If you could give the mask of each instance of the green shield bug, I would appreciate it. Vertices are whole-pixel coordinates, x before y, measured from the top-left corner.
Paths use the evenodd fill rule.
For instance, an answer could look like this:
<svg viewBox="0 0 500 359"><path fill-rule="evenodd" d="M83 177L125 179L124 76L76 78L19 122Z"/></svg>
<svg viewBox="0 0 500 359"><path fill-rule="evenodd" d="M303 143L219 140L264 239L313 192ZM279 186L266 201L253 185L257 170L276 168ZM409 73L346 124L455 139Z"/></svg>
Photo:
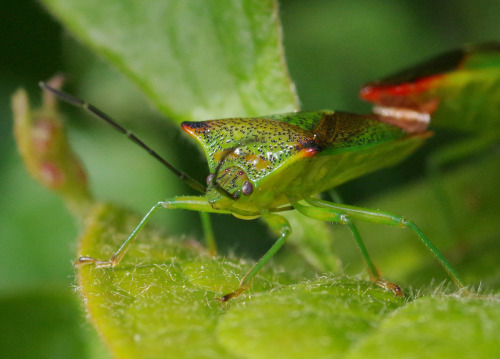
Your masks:
<svg viewBox="0 0 500 359"><path fill-rule="evenodd" d="M133 134L128 131L99 109L57 89L41 83L42 88L53 93L62 100L85 109L98 118L105 121L147 151L187 184L203 194L199 196L179 196L156 203L110 259L104 260L84 256L79 258L77 265L92 264L98 267L110 267L118 265L129 247L150 218L160 208L193 210L202 212L230 214L242 219L265 218L267 222L280 236L267 252L241 280L239 288L219 299L224 302L241 294L249 287L252 279L282 246L292 230L287 220L279 212L295 210L308 217L319 220L345 224L349 227L366 262L371 280L378 285L403 296L401 289L395 284L382 279L370 258L359 233L352 220L362 220L411 229L435 256L458 286L464 286L454 268L412 221L385 212L329 202L316 198L317 194L365 174L397 163L416 150L430 134L425 123L410 131L404 127L383 122L378 115L358 115L340 112L322 111L289 113L253 118L233 118L196 122L184 122L181 127L201 145L207 158L209 172L205 186L174 167Z"/></svg>

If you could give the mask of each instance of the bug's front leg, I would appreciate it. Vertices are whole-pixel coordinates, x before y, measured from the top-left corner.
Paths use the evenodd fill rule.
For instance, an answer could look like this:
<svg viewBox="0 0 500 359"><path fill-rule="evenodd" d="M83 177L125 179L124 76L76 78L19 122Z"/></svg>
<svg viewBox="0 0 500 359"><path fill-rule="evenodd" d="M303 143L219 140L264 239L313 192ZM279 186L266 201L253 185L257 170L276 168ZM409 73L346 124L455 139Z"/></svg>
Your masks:
<svg viewBox="0 0 500 359"><path fill-rule="evenodd" d="M100 260L92 257L84 256L80 257L74 265L78 266L86 264L93 264L97 267L112 267L118 264L121 260L125 254L129 247L135 240L137 236L140 231L146 224L153 215L159 208L164 206L166 202L159 202L153 206L136 227L129 236L115 253L109 260Z"/></svg>
<svg viewBox="0 0 500 359"><path fill-rule="evenodd" d="M233 292L227 294L220 298L215 298L223 303L242 294L242 293L248 289L253 278L258 272L274 255L283 245L288 237L291 233L291 227L288 221L282 216L275 214L266 214L261 216L271 228L275 232L279 233L281 235L274 244L241 280L239 288Z"/></svg>
<svg viewBox="0 0 500 359"><path fill-rule="evenodd" d="M80 257L74 266L78 266L86 264L93 264L97 267L113 267L119 264L130 246L135 240L141 230L147 223L156 211L161 207L169 209L177 208L178 209L186 209L204 212L231 213L230 212L213 209L204 197L196 196L181 196L159 202L153 206L136 227L111 258L107 260L102 260L91 257L85 256Z"/></svg>

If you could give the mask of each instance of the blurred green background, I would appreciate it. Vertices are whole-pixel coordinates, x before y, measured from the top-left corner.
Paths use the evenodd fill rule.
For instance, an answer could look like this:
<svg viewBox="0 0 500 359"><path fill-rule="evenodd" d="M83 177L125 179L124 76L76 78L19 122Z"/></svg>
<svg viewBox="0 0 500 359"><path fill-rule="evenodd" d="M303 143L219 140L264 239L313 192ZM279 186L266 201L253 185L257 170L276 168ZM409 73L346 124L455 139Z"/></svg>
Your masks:
<svg viewBox="0 0 500 359"><path fill-rule="evenodd" d="M68 90L96 104L128 126L177 165L201 180L205 177L203 161L196 148L159 114L129 82L80 46L43 10L38 2L29 0L5 1L1 2L0 61L0 194L0 319L0 348L17 341L22 349L36 342L39 357L66 357L83 358L95 355L87 343L93 335L86 325L72 290L74 283L71 261L75 258L78 228L60 199L29 178L16 151L12 134L12 117L9 105L11 94L20 86L26 87L34 101L41 95L36 83L60 72L67 74ZM284 31L284 43L290 72L296 86L304 110L325 109L367 112L371 107L357 99L360 85L441 52L464 44L500 39L500 0L474 2L463 0L429 1L313 1L282 1L280 10ZM188 189L154 161L120 136L76 110L65 107L63 111L71 114L70 139L86 164L96 198L118 202L143 214L159 200L169 196L188 193ZM343 186L339 190L347 203L362 204L371 198L423 177L426 156L448 138L457 138L455 133L443 133L415 156L395 169L379 172ZM256 222L243 222L227 217L214 219L218 241L235 253L258 257L272 242L262 225ZM159 214L155 220L181 236L199 237L202 232L191 223L198 220L196 214L173 212ZM128 122L138 117L148 119L148 125ZM8 357L32 357L21 350Z"/></svg>

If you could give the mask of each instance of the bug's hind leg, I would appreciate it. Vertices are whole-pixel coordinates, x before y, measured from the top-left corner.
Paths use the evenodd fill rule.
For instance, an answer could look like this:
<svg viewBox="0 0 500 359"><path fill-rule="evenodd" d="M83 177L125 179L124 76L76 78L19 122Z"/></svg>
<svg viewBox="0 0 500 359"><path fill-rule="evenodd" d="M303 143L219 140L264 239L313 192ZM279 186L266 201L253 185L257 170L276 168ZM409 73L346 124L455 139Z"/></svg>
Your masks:
<svg viewBox="0 0 500 359"><path fill-rule="evenodd" d="M334 211L324 208L312 206L305 206L298 203L293 203L294 208L304 215L314 219L339 223L347 225L351 231L356 241L356 243L365 261L370 280L377 285L387 290L391 290L396 296L404 297L404 294L398 285L382 278L371 259L357 228L346 213L339 211Z"/></svg>
<svg viewBox="0 0 500 359"><path fill-rule="evenodd" d="M379 272L372 261L370 257L359 232L357 228L347 216L341 214L341 223L348 225L356 241L356 243L361 252L364 259L366 263L368 273L372 282L381 287L387 290L391 290L395 295L403 297L405 296L400 287L396 284L388 281L384 279L380 276Z"/></svg>
<svg viewBox="0 0 500 359"><path fill-rule="evenodd" d="M345 215L342 223L348 225L356 241L357 245L360 250L363 257L365 261L368 273L371 281L381 287L387 290L394 292L396 296L404 297L404 294L401 289L397 284L390 282L382 278L381 277L379 272L372 261L370 257L359 232L357 228L351 220ZM342 199L338 192L333 189L328 192L334 203L343 203Z"/></svg>
<svg viewBox="0 0 500 359"><path fill-rule="evenodd" d="M304 205L293 201L292 206L300 212L305 215L319 220L330 221L349 225L361 249L369 267L369 272L377 278L378 274L373 264L367 255L356 228L350 221L351 218L397 227L411 229L420 239L427 248L436 258L447 272L450 277L456 284L459 288L463 288L464 284L455 270L443 255L428 239L414 222L410 221L403 217L394 215L381 211L352 206L333 203L313 198L306 199L308 205ZM389 282L382 281L378 284L396 292L398 287Z"/></svg>

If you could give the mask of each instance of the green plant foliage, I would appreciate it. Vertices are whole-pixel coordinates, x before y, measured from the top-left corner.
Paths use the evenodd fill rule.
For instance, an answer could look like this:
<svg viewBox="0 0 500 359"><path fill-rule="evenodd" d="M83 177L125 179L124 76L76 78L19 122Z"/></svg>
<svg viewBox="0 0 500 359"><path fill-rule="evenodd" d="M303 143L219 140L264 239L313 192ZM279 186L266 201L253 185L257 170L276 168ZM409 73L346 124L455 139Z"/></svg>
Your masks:
<svg viewBox="0 0 500 359"><path fill-rule="evenodd" d="M115 356L119 358L157 358L167 352L179 358L274 358L278 355L294 358L327 358L335 354L341 357L360 358L372 353L381 357L396 355L403 358L416 358L422 353L413 349L422 346L429 357L461 358L460 353L478 353L480 358L500 351L496 336L500 331L500 303L497 296L479 295L446 295L441 287L435 293L424 297L397 298L368 282L357 279L327 275L307 280L299 273L271 265L259 274L249 292L223 306L215 299L237 286L240 276L251 267L251 262L233 258L211 257L197 242L188 239L166 238L161 231L149 227L142 232L141 242L132 247L120 266L112 269L97 269L90 266L82 267L78 275L79 285L92 321ZM108 257L134 227L140 218L114 206L101 204L95 206L82 237L81 252ZM413 192L423 194L422 188L417 186Z"/></svg>
<svg viewBox="0 0 500 359"><path fill-rule="evenodd" d="M239 0L191 1L177 0L144 2L140 0L120 1L45 0L44 5L80 39L108 60L137 83L158 108L178 123L184 120L194 120L285 112L297 109L296 101L283 59L276 2L272 0L244 1Z"/></svg>
<svg viewBox="0 0 500 359"><path fill-rule="evenodd" d="M364 337L374 331L381 319L400 306L404 305L404 300L396 297L390 293L381 291L370 284L353 279L322 277L317 280L289 286L277 292L264 294L252 299L247 305L235 307L222 318L218 328L219 341L235 353L242 352L244 358L274 358L282 356L289 358L327 358L347 352L350 347Z"/></svg>
<svg viewBox="0 0 500 359"><path fill-rule="evenodd" d="M463 298L451 297L427 297L413 302L389 316L381 324L376 333L365 338L346 358L385 358L390 357L417 358L494 358L500 356L500 348L497 335L500 329L500 306L497 299L491 298Z"/></svg>
<svg viewBox="0 0 500 359"><path fill-rule="evenodd" d="M370 332L385 315L404 304L404 300L363 281L328 276L296 284L304 279L290 271L277 271L271 266L260 273L250 291L241 298L223 305L215 299L238 286L240 275L251 268L252 263L247 261L209 256L206 250L194 241L169 238L152 229L142 231L141 242L134 246L117 268L97 269L91 266L83 266L78 273L79 287L92 320L114 354L120 358L159 358L166 352L177 358L259 358L274 357L278 351L288 357L303 357L309 352L316 358L346 351L349 346ZM108 205L96 205L89 218L81 242L81 251L90 255L109 256L140 219L117 207ZM291 344L283 347L272 345L278 341Z"/></svg>
<svg viewBox="0 0 500 359"><path fill-rule="evenodd" d="M296 218L290 219L296 235L291 240L317 272L294 254L286 253L260 272L249 291L223 306L214 299L236 288L241 277L255 262L251 259L211 257L196 240L169 236L168 231L146 227L118 267L104 269L82 266L78 271L78 289L91 321L110 352L117 358L275 358L279 356L293 358L349 357L460 358L473 353L486 358L499 356L499 295L481 296L460 294L446 295L444 288L422 290L429 296L411 295L404 301L362 279L320 273L338 269L337 259L331 252L329 230L313 220L305 224ZM176 0L148 1L42 0L45 7L77 38L134 81L157 107L175 122L284 112L297 109L298 105L284 62L276 2L269 0L218 0L210 1ZM476 167L466 167L444 178L444 184L464 195L454 203L466 239L461 248L450 241L437 242L438 247L447 249L461 265L458 271L472 274L465 278L469 284L483 280L491 292L499 289L496 253L498 206L491 195L498 177L498 162L494 159ZM413 282L419 288L444 274L426 251L414 255L417 240L411 234L406 238L398 228L386 235L371 226L369 231L378 240L391 242L375 251L375 260L393 281L403 277L403 286L410 295ZM78 254L107 259L114 252L141 218L116 205L96 204L85 221ZM371 203L374 207L404 214L410 208L422 213L422 218L407 216L419 223L429 222L439 232L441 215L432 203L427 183L418 183L398 192L391 192ZM483 256L480 246L492 244L491 256ZM462 178L480 180L480 196L476 192L478 182L455 181ZM12 302L0 302L0 308L13 309ZM323 60L332 58L321 53L313 57ZM29 303L19 301L20 308L29 307ZM314 246L303 249L304 244L313 242ZM316 18L309 18L319 30ZM433 240L443 233L429 235Z"/></svg>

